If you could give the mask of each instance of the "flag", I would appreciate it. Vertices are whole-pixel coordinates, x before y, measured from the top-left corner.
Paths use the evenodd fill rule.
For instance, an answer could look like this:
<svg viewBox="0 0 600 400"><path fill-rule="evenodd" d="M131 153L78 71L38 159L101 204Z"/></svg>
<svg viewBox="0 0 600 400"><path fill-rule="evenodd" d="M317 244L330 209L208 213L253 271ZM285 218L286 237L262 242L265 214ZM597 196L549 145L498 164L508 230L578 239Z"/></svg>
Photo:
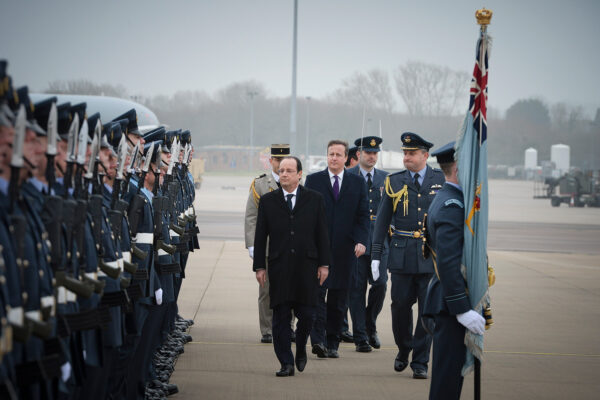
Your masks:
<svg viewBox="0 0 600 400"><path fill-rule="evenodd" d="M488 58L489 37L484 28L477 43L476 56L476 61L471 82L469 110L463 123L456 146L456 155L459 184L463 188L465 205L464 244L461 268L467 284L468 294L472 308L481 315L489 305L487 247L488 215L489 200L488 195L487 160L487 122L486 118L487 106ZM483 336L474 334L466 329L465 342L467 349L466 359L462 372L464 376L471 370L474 364L474 356L482 361L483 349Z"/></svg>

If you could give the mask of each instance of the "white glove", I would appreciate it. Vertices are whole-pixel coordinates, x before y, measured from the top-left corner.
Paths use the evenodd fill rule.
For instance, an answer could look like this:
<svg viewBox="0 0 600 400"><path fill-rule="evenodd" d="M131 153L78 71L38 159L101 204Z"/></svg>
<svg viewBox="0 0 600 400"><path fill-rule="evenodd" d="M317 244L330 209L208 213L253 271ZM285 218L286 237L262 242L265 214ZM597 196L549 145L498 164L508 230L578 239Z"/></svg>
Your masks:
<svg viewBox="0 0 600 400"><path fill-rule="evenodd" d="M252 246L248 248L249 255L252 260L254 257L254 247Z"/></svg>
<svg viewBox="0 0 600 400"><path fill-rule="evenodd" d="M71 364L68 361L61 366L61 378L63 382L65 382L70 378L72 370Z"/></svg>
<svg viewBox="0 0 600 400"><path fill-rule="evenodd" d="M155 291L155 297L157 305L161 305L162 304L162 300L163 290L159 288L159 289Z"/></svg>
<svg viewBox="0 0 600 400"><path fill-rule="evenodd" d="M459 323L469 330L474 334L483 335L485 327L485 319L480 314L473 310L470 310L461 314L457 314L456 317Z"/></svg>
<svg viewBox="0 0 600 400"><path fill-rule="evenodd" d="M374 281L378 280L379 276L379 269L380 261L378 260L372 260L371 264L371 268L373 279Z"/></svg>

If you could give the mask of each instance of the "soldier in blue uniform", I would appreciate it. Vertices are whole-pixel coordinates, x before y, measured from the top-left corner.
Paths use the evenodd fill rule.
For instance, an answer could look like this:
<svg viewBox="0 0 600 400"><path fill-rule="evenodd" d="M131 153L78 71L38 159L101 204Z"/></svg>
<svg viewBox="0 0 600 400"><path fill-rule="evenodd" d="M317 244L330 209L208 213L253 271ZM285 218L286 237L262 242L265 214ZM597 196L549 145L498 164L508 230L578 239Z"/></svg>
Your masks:
<svg viewBox="0 0 600 400"><path fill-rule="evenodd" d="M389 175L385 180L383 197L377 214L371 251L372 263L371 267L374 274L378 273L386 236L391 235L387 266L391 273L392 327L395 341L399 350L394 363L394 369L400 372L408 366L408 353L413 352L411 365L414 379L426 379L431 343L431 338L424 329L420 321L428 282L433 274L433 262L423 257L423 229L428 208L444 181L443 174L440 170L427 166L428 151L434 145L414 133L406 132L401 137L403 146L405 170ZM413 318L412 307L418 299L418 318L413 336Z"/></svg>
<svg viewBox="0 0 600 400"><path fill-rule="evenodd" d="M427 223L428 248L436 271L428 287L423 314L427 317L433 317L435 321L433 337L433 348L432 376L429 399L460 399L463 380L461 372L465 360L466 348L464 344L465 328L477 334L483 334L485 327L485 318L471 308L466 291L465 281L461 272L461 263L463 247L464 215L463 191L458 182L456 163L454 159L454 142L450 142L431 155L436 157L445 176L445 183L432 202L429 208Z"/></svg>
<svg viewBox="0 0 600 400"><path fill-rule="evenodd" d="M351 313L353 325L353 337L357 352L370 352L373 348L379 349L381 345L377 333L376 320L382 308L386 293L388 276L386 268L387 250L387 239L384 243L384 249L377 277L371 273L371 245L378 207L384 190L384 181L389 172L375 168L382 139L373 135L357 139L354 143L359 149L357 153L360 164L346 171L359 175L365 180L369 202L369 213L370 217L369 238L366 247L365 254L357 259L353 285L349 293L349 308ZM368 295L368 303L364 302L367 290L367 282L371 285Z"/></svg>

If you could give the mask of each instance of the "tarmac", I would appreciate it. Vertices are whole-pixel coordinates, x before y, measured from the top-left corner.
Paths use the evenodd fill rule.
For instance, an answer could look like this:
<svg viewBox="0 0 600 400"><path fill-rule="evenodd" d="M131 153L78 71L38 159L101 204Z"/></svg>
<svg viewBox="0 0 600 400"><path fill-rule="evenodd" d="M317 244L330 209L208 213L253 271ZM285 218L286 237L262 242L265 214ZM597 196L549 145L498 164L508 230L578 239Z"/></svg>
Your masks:
<svg viewBox="0 0 600 400"><path fill-rule="evenodd" d="M600 389L600 209L587 208L551 207L549 200L533 200L533 183L520 181L490 181L490 215L489 258L496 271L496 284L490 289L494 324L485 335L485 351L482 369L482 399L596 399ZM397 351L391 329L389 289L383 310L378 319L378 331L383 347L370 353L356 353L353 344L341 344L339 359L317 359L311 352L305 371L288 378L276 378L274 372L280 368L271 345L261 344L258 323L257 286L243 239L243 214L251 177L206 176L196 199L201 249L191 253L179 299L180 314L195 321L190 330L193 339L178 360L170 382L178 384L179 392L172 399L425 399L428 395L430 380L413 380L410 368L398 374L392 368ZM473 373L465 377L462 399L473 399Z"/></svg>

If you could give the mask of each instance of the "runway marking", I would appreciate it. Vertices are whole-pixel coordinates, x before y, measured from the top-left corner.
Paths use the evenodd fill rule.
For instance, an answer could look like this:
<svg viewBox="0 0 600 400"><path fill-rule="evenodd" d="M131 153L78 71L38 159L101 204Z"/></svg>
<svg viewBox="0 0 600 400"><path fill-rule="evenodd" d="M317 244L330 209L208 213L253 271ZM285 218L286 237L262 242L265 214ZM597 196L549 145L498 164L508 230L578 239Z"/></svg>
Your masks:
<svg viewBox="0 0 600 400"><path fill-rule="evenodd" d="M545 356L576 357L583 357L600 358L600 354L565 353L545 352L536 352L514 351L490 350L484 350L484 353L493 354L525 355ZM232 342L219 342L197 341L192 341L187 344L214 345L224 345L247 346L259 346L270 347L273 345L266 343L254 343ZM397 351L397 347L388 346L383 346L379 349L375 349L372 351L391 350ZM352 349L355 345L347 344L340 344L340 348L347 348Z"/></svg>

